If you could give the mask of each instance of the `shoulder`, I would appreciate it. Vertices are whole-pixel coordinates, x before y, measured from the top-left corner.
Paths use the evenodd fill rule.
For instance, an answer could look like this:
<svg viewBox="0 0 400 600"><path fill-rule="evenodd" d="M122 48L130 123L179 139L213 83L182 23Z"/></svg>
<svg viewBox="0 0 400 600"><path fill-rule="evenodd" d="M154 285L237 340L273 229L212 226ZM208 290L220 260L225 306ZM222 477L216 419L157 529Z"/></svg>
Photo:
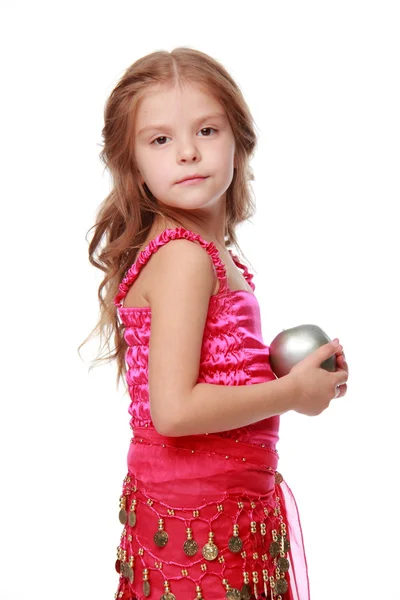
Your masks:
<svg viewBox="0 0 400 600"><path fill-rule="evenodd" d="M218 283L211 258L206 249L195 241L179 238L167 242L154 253L151 260L152 264L147 281L147 296L150 304L155 303L160 296L164 296L169 290L173 295L174 289L182 292L185 288L190 294L190 290L194 293L209 298L213 294Z"/></svg>

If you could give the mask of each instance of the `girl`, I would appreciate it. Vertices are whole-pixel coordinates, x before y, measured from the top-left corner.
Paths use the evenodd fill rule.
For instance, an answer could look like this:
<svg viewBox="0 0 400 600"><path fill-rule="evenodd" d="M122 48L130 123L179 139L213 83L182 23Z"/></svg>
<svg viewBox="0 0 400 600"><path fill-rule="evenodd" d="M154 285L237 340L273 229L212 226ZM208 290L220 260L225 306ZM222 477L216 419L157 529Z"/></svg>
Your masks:
<svg viewBox="0 0 400 600"><path fill-rule="evenodd" d="M236 83L219 63L199 51L180 47L171 52L159 51L144 57L130 66L110 95L105 108L104 145L101 155L113 178L113 188L100 209L89 249L90 262L106 273L98 291L102 315L96 329L102 339L114 336L115 346L98 360L116 359L118 367L117 382L124 374L130 397L129 415L133 434L127 458L128 467L119 501L119 520L123 526L115 566L120 578L115 598L126 600L223 600L267 598L278 600L308 600L309 594L307 568L296 502L278 470L277 445L280 415L290 410L313 416L324 411L332 398L346 394L347 369L339 344L329 343L296 365L286 377L277 379L270 368L268 347L262 340L259 308L252 275L230 247L238 245L234 228L255 213L248 180L254 179L249 163L257 141L250 112ZM341 367L334 373L326 372L319 364L336 353Z"/></svg>

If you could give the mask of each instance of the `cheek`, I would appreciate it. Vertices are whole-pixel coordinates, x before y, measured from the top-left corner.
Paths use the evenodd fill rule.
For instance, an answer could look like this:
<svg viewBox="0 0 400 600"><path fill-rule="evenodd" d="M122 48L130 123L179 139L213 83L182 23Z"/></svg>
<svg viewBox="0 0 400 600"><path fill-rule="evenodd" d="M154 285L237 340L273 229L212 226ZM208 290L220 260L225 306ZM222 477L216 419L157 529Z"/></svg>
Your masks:
<svg viewBox="0 0 400 600"><path fill-rule="evenodd" d="M148 180L153 186L157 190L162 191L165 187L169 185L173 176L171 169L164 161L157 160L154 164L147 169L148 175Z"/></svg>

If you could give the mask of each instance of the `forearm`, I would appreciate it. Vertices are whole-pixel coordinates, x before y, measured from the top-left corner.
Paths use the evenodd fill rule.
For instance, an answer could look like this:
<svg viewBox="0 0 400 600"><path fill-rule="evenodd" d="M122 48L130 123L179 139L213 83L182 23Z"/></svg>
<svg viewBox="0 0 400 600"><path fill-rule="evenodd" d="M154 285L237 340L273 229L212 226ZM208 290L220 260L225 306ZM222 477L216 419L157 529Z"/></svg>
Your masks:
<svg viewBox="0 0 400 600"><path fill-rule="evenodd" d="M237 386L229 386L200 383L195 385L190 394L182 404L176 419L172 421L165 435L172 436L181 436L211 433L239 428L276 415L280 415L291 409L296 392L293 379L290 375L277 379L257 384Z"/></svg>

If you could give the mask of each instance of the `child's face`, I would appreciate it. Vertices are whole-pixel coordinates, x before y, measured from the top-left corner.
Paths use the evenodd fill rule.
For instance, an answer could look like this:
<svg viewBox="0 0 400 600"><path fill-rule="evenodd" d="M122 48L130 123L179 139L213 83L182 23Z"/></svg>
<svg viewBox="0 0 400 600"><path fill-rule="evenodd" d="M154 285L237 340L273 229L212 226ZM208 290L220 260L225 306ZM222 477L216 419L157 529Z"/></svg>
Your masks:
<svg viewBox="0 0 400 600"><path fill-rule="evenodd" d="M153 86L139 102L135 118L134 141L135 156L141 179L159 201L172 207L195 210L212 209L216 204L225 199L225 193L233 178L235 141L227 116L221 104L214 98L193 85L173 88L157 84ZM196 173L208 178L191 184L177 184L180 179ZM142 128L155 125L151 130L141 132ZM203 118L219 113L223 116Z"/></svg>

